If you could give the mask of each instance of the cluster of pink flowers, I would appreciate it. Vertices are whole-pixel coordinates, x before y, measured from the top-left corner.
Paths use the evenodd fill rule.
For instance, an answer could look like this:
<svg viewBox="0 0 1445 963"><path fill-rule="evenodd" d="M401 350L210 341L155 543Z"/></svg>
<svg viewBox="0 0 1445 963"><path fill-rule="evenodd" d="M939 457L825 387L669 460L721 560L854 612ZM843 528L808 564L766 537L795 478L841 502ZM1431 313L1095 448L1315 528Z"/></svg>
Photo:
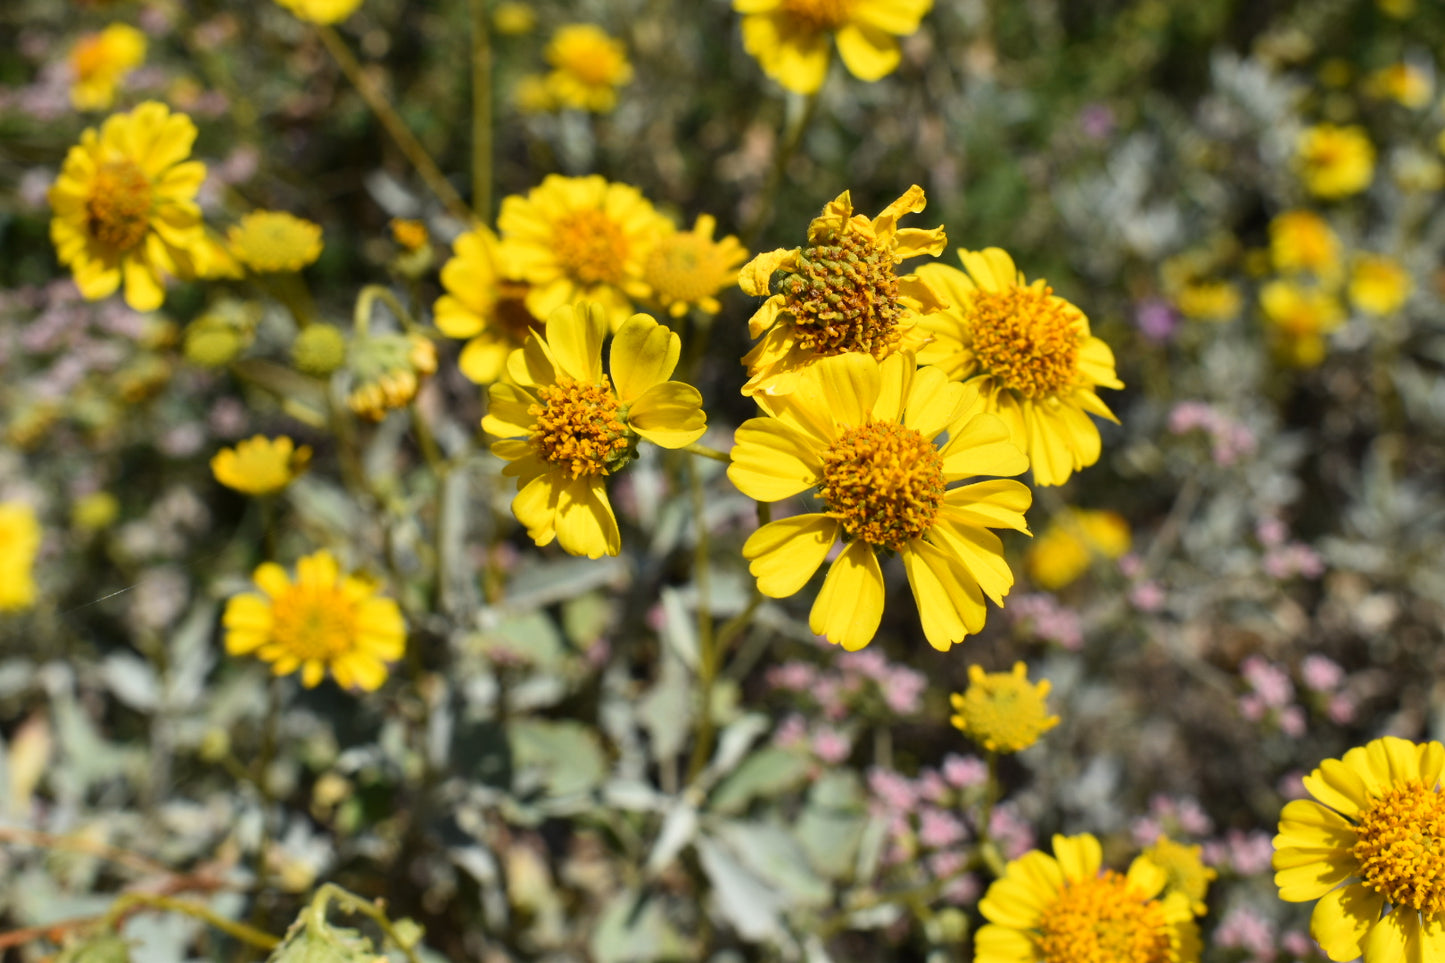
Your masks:
<svg viewBox="0 0 1445 963"><path fill-rule="evenodd" d="M1163 834L1175 839L1208 836L1213 830L1213 822L1196 800L1188 797L1174 797L1157 794L1151 798L1148 815L1136 820L1132 828L1132 834L1137 845L1144 847L1151 845Z"/></svg>
<svg viewBox="0 0 1445 963"><path fill-rule="evenodd" d="M1226 914L1213 934L1213 943L1221 949L1242 950L1253 963L1269 963L1275 958L1277 937L1275 924L1249 906L1236 906Z"/></svg>
<svg viewBox="0 0 1445 963"><path fill-rule="evenodd" d="M1196 430L1203 431L1210 441L1212 457L1219 466L1227 467L1254 453L1257 448L1258 441L1253 431L1241 422L1225 414L1213 406L1200 401L1186 401L1175 405L1169 416L1169 430L1176 435L1183 435Z"/></svg>
<svg viewBox="0 0 1445 963"><path fill-rule="evenodd" d="M811 663L795 660L778 665L769 670L767 677L769 685L777 690L811 696L827 719L840 720L853 716L871 700L880 699L890 714L902 717L914 715L922 709L922 697L927 687L927 678L922 673L902 665L890 662L878 649L870 649L842 654L830 669L821 669Z"/></svg>
<svg viewBox="0 0 1445 963"><path fill-rule="evenodd" d="M1231 871L1237 876L1250 877L1270 871L1273 854L1272 834L1264 831L1244 832L1232 829L1221 839L1204 842L1202 854L1206 864Z"/></svg>
<svg viewBox="0 0 1445 963"><path fill-rule="evenodd" d="M1011 598L1004 612L1021 631L1040 640L1057 645L1069 651L1080 651L1084 643L1082 620L1076 611L1059 604L1056 598L1050 593L1032 593Z"/></svg>
<svg viewBox="0 0 1445 963"><path fill-rule="evenodd" d="M1242 715L1253 722L1272 720L1287 736L1298 737L1304 734L1306 726L1304 710L1294 702L1295 689L1288 673L1283 667L1257 656L1250 656L1241 664L1240 673L1250 688L1248 693L1240 697L1238 705Z"/></svg>
<svg viewBox="0 0 1445 963"><path fill-rule="evenodd" d="M1262 563L1264 570L1270 577L1282 580L1295 577L1318 578L1324 572L1324 562L1317 552L1303 543L1289 540L1287 526L1279 518L1265 518L1256 525L1256 536L1266 551Z"/></svg>

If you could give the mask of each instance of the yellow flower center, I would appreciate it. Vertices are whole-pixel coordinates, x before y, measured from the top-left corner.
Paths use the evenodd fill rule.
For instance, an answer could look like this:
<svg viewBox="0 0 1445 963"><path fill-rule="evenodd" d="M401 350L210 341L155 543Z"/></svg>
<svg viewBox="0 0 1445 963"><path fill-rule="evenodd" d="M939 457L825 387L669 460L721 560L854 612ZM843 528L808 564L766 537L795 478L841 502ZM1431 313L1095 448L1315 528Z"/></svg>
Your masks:
<svg viewBox="0 0 1445 963"><path fill-rule="evenodd" d="M138 245L146 237L153 203L153 190L150 181L136 164L129 160L121 159L102 164L95 173L86 207L88 233L95 239L120 251L126 251Z"/></svg>
<svg viewBox="0 0 1445 963"><path fill-rule="evenodd" d="M1038 948L1043 963L1166 963L1170 956L1169 928L1159 901L1143 899L1122 874L1108 870L1096 878L1068 882L1059 896L1044 912L1039 925Z"/></svg>
<svg viewBox="0 0 1445 963"><path fill-rule="evenodd" d="M665 305L675 303L694 304L712 296L720 289L734 282L737 273L731 270L718 245L707 238L693 233L681 232L665 242L654 247L647 260L644 275L659 301Z"/></svg>
<svg viewBox="0 0 1445 963"><path fill-rule="evenodd" d="M611 85L616 81L623 65L622 59L612 45L604 41L591 41L583 40L557 46L554 61L557 68L570 74L583 84L595 86Z"/></svg>
<svg viewBox="0 0 1445 963"><path fill-rule="evenodd" d="M818 32L836 30L848 22L854 5L854 0L782 0L781 8L785 15L796 21L800 21L807 30Z"/></svg>
<svg viewBox="0 0 1445 963"><path fill-rule="evenodd" d="M1445 796L1413 779L1396 784L1378 796L1359 817L1356 829L1357 840L1351 852L1361 864L1364 881L1392 905L1405 906L1436 919L1445 911Z"/></svg>
<svg viewBox="0 0 1445 963"><path fill-rule="evenodd" d="M1002 291L976 291L972 306L971 347L976 360L982 370L997 379L1004 387L1032 399L1056 394L1072 386L1078 378L1077 363L1083 336L1074 326L1074 319L1066 311L1067 303L1052 297L1052 288L1012 287Z"/></svg>
<svg viewBox="0 0 1445 963"><path fill-rule="evenodd" d="M943 500L946 485L942 458L935 446L914 429L892 422L872 422L846 431L823 455L823 481L818 494L828 506L828 514L841 522L847 535L897 551L929 530Z"/></svg>
<svg viewBox="0 0 1445 963"><path fill-rule="evenodd" d="M623 280L629 245L620 225L604 211L596 209L585 209L574 212L558 221L553 236L553 244L557 259L572 277L585 283L615 284Z"/></svg>
<svg viewBox="0 0 1445 963"><path fill-rule="evenodd" d="M847 232L819 240L830 241L800 249L798 270L783 281L778 289L786 298L786 308L793 316L797 345L822 357L851 352L865 352L882 361L902 336L897 324L905 309L898 301L898 284L892 256L865 237Z"/></svg>
<svg viewBox="0 0 1445 963"><path fill-rule="evenodd" d="M606 376L599 384L585 384L560 376L557 383L539 388L537 393L541 403L532 405L528 413L537 419L531 435L531 442L543 459L564 469L574 479L586 476L606 475L617 469L626 458L629 446L626 427L618 418L619 404Z"/></svg>
<svg viewBox="0 0 1445 963"><path fill-rule="evenodd" d="M303 662L311 660L330 661L350 651L354 646L357 633L357 607L336 586L328 585L321 586L297 584L272 601L272 640L275 646Z"/></svg>

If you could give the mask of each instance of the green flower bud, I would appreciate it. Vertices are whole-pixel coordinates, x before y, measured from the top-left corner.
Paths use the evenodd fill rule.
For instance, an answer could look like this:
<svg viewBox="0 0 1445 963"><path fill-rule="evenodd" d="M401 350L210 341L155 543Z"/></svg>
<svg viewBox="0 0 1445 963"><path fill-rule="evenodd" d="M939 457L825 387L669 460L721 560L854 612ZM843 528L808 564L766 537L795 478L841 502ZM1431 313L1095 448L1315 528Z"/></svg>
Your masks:
<svg viewBox="0 0 1445 963"><path fill-rule="evenodd" d="M336 326L324 323L313 323L304 328L298 335L292 345L292 358L296 368L304 373L318 377L326 377L343 365L346 359L347 345L344 333Z"/></svg>

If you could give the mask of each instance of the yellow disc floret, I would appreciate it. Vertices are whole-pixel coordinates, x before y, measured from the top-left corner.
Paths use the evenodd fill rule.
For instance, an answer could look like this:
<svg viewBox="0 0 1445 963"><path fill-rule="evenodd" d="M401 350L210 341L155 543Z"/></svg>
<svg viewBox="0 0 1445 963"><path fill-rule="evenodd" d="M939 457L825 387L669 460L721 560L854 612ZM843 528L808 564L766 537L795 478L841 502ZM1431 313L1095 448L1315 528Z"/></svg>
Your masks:
<svg viewBox="0 0 1445 963"><path fill-rule="evenodd" d="M929 530L937 515L945 493L943 460L934 444L915 429L893 422L872 422L846 430L823 455L823 481L818 494L828 504L828 515L839 520L848 536L897 551Z"/></svg>
<svg viewBox="0 0 1445 963"><path fill-rule="evenodd" d="M848 22L855 4L853 0L782 0L781 7L786 16L790 17L810 31L820 32L836 30Z"/></svg>
<svg viewBox="0 0 1445 963"><path fill-rule="evenodd" d="M152 185L138 165L126 158L105 163L96 171L85 207L88 232L98 241L120 251L131 250L143 240L148 230L153 203Z"/></svg>
<svg viewBox="0 0 1445 963"><path fill-rule="evenodd" d="M542 459L560 467L574 479L589 476L607 475L616 470L626 458L629 445L626 428L619 418L619 404L606 376L600 384L584 384L568 378L559 378L556 384L539 386L537 393L541 403L530 406L529 412L536 420L530 439Z"/></svg>
<svg viewBox="0 0 1445 963"><path fill-rule="evenodd" d="M898 301L898 279L894 270L894 258L866 237L854 232L840 232L822 237L799 252L798 269L780 284L779 289L785 299L785 308L793 317L798 347L824 357L853 351L865 352L880 360L889 354L900 338L898 321L905 309Z"/></svg>
<svg viewBox="0 0 1445 963"><path fill-rule="evenodd" d="M1142 897L1122 874L1112 870L1106 870L1096 878L1070 881L1052 904L1045 909L1039 924L1038 948L1043 963L1167 963L1171 954L1170 926L1160 902Z"/></svg>
<svg viewBox="0 0 1445 963"><path fill-rule="evenodd" d="M1073 386L1078 380L1078 357L1085 335L1075 325L1074 309L1065 301L1053 297L1051 287L1035 284L1027 287L1019 286L995 291L979 290L972 304L971 348L981 371L993 376L1003 386L1031 399L1057 394Z"/></svg>
<svg viewBox="0 0 1445 963"><path fill-rule="evenodd" d="M1352 852L1360 863L1366 884L1395 906L1405 906L1437 919L1445 909L1445 796L1415 779L1400 782L1380 793L1358 817L1357 836Z"/></svg>
<svg viewBox="0 0 1445 963"><path fill-rule="evenodd" d="M557 259L570 276L586 284L618 284L624 279L629 248L627 238L620 224L603 209L583 209L574 212L557 223L553 240Z"/></svg>
<svg viewBox="0 0 1445 963"><path fill-rule="evenodd" d="M955 714L951 719L952 724L992 752L1018 752L1033 745L1042 734L1058 724L1060 718L1048 714L1046 700L1051 684L1047 679L1034 684L1029 682L1025 665L1019 661L1009 673L986 673L976 664L969 667L969 688L963 693L950 696Z"/></svg>

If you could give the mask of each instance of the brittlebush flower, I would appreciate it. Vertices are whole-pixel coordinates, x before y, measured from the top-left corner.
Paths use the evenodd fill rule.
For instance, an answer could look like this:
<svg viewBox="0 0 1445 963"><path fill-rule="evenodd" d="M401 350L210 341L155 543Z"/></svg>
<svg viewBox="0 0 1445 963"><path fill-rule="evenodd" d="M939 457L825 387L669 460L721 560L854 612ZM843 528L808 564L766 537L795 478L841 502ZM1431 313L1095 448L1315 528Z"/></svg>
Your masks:
<svg viewBox="0 0 1445 963"><path fill-rule="evenodd" d="M1047 679L1030 684L1025 664L1017 661L1009 673L987 673L977 664L969 666L969 685L964 693L953 693L950 698L955 715L951 717L951 724L992 753L1014 753L1029 748L1045 733L1059 723L1059 717L1048 714L1046 699L1052 685Z"/></svg>
<svg viewBox="0 0 1445 963"><path fill-rule="evenodd" d="M1173 294L1172 301L1182 315L1193 320L1204 321L1227 321L1238 317L1243 304L1243 299L1238 286L1228 281L1215 279L1184 282Z"/></svg>
<svg viewBox="0 0 1445 963"><path fill-rule="evenodd" d="M503 474L517 478L518 492L511 509L538 546L556 541L567 552L592 558L620 553L618 524L607 497L605 479L630 463L641 439L671 450L694 443L707 430L701 395L692 385L668 380L679 361L680 342L676 334L647 315L635 314L622 324L611 342L607 371L602 368L602 344L609 328L605 312L594 304L560 307L548 318L545 333L535 333L507 361L508 380L491 385L483 430L499 439L490 450L508 462Z"/></svg>
<svg viewBox="0 0 1445 963"><path fill-rule="evenodd" d="M749 538L742 549L761 593L777 599L800 592L841 537L845 547L832 563L810 612L810 630L851 651L869 644L883 615L885 584L878 554L895 553L902 558L928 643L943 652L982 628L986 616L985 595L999 605L1014 582L994 527L1028 531L1023 515L1032 495L1023 484L1003 477L950 488L950 484L972 476L1010 476L1026 470L1027 461L998 417L966 411L963 388L936 368L916 369L913 354L900 351L880 363L867 354L850 353L822 359L800 378L791 394L762 399L769 416L747 420L737 431L728 477L741 492L759 501L773 502L813 491L822 510L768 522Z"/></svg>
<svg viewBox="0 0 1445 963"><path fill-rule="evenodd" d="M854 213L850 192L844 191L809 224L806 246L758 254L742 268L738 284L746 294L769 297L749 320L750 336L761 339L743 359L750 373L742 394L784 394L791 391L799 373L822 358L852 352L865 352L880 361L899 350L917 350L927 339L918 319L944 306L937 293L916 274L897 275L895 268L904 258L941 253L947 241L943 228L923 229L897 227L901 215L923 211L926 201L922 188L915 185L873 219ZM771 279L777 272L784 275L774 286Z"/></svg>
<svg viewBox="0 0 1445 963"><path fill-rule="evenodd" d="M117 88L130 72L144 62L147 46L145 34L127 24L111 24L102 31L82 36L71 49L68 60L74 79L70 93L71 104L76 110L108 110L114 103Z"/></svg>
<svg viewBox="0 0 1445 963"><path fill-rule="evenodd" d="M733 0L734 10L743 16L741 28L745 50L757 59L764 72L788 90L803 94L815 93L826 79L832 42L836 42L842 62L852 75L864 81L876 81L896 70L901 57L897 38L915 33L923 16L931 9L933 0Z"/></svg>
<svg viewBox="0 0 1445 963"><path fill-rule="evenodd" d="M1312 367L1322 362L1325 352L1325 336L1340 326L1346 316L1343 307L1335 296L1326 291L1281 280L1275 280L1264 285L1260 292L1260 303L1268 325L1271 342L1278 356L1288 364L1299 367Z"/></svg>
<svg viewBox="0 0 1445 963"><path fill-rule="evenodd" d="M222 448L211 460L212 473L218 482L238 492L256 496L273 494L285 488L306 469L312 452L309 446L296 447L292 438L281 436L273 439L260 435L239 442L234 448Z"/></svg>
<svg viewBox="0 0 1445 963"><path fill-rule="evenodd" d="M1269 226L1270 256L1275 269L1282 273L1302 272L1311 274L1327 283L1333 283L1340 275L1342 263L1341 244L1336 234L1321 216L1309 210L1294 210L1280 214L1272 220Z"/></svg>
<svg viewBox="0 0 1445 963"><path fill-rule="evenodd" d="M1408 299L1413 290L1413 281L1409 273L1394 259L1382 255L1360 254L1356 259L1351 271L1348 288L1348 296L1352 304L1360 311L1379 316L1391 315L1400 309Z"/></svg>
<svg viewBox="0 0 1445 963"><path fill-rule="evenodd" d="M924 317L921 325L934 339L919 352L920 363L939 365L953 378L963 381L971 396L976 394L987 411L997 413L1007 424L1015 440L1028 453L1035 483L1048 486L1064 484L1075 471L1095 463L1101 454L1101 434L1089 415L1118 421L1096 392L1099 387L1123 388L1115 372L1114 355L1106 343L1091 334L1088 319L1080 309L1056 295L1043 278L1028 283L1007 253L995 247L980 251L958 251L967 273L942 263L924 265L918 272L950 305L944 310Z"/></svg>
<svg viewBox="0 0 1445 963"><path fill-rule="evenodd" d="M36 590L33 575L34 562L40 546L42 531L33 508L22 502L0 502L0 612L25 610L34 604Z"/></svg>
<svg viewBox="0 0 1445 963"><path fill-rule="evenodd" d="M207 171L201 162L187 160L197 132L190 118L156 102L146 102L128 113L110 116L98 131L91 127L83 132L79 144L70 148L59 176L48 194L52 209L51 236L61 263L70 267L83 297L92 300L108 297L124 283L125 303L137 311L156 310L164 301L164 279L169 276L188 278L205 271L197 258L206 258L211 244L201 223L201 212L194 199Z"/></svg>
<svg viewBox="0 0 1445 963"><path fill-rule="evenodd" d="M1084 834L1071 837L1053 836L1053 856L1036 849L1009 863L1003 876L992 883L978 907L989 923L976 932L974 963L1073 963L1078 960L1117 963L1198 963L1202 946L1188 898L1179 892L1166 892L1167 874L1146 857L1136 858L1125 874L1102 869L1102 849L1095 836Z"/></svg>
<svg viewBox="0 0 1445 963"><path fill-rule="evenodd" d="M1374 72L1366 81L1365 89L1371 96L1392 100L1408 109L1417 110L1429 105L1434 92L1432 76L1417 66L1403 61Z"/></svg>
<svg viewBox="0 0 1445 963"><path fill-rule="evenodd" d="M575 179L551 174L525 197L509 196L502 201L497 225L507 251L509 275L530 285L525 298L528 311L535 317L546 318L559 307L583 300L601 305L614 331L633 313L633 302L649 294L641 277L643 261L655 238L671 226L635 188L594 175Z"/></svg>
<svg viewBox="0 0 1445 963"><path fill-rule="evenodd" d="M1275 883L1286 902L1317 901L1310 922L1311 934L1331 960L1385 963L1445 960L1445 857L1434 843L1445 820L1445 800L1440 784L1445 748L1440 742L1418 743L1386 736L1350 750L1340 759L1327 759L1302 781L1312 799L1297 799L1284 805L1274 846Z"/></svg>
<svg viewBox="0 0 1445 963"><path fill-rule="evenodd" d="M378 335L357 335L348 350L348 365L354 384L347 398L348 406L358 415L370 421L382 421L389 411L404 407L413 400L424 378L434 373L437 366L436 346L425 336L415 333L387 333Z"/></svg>
<svg viewBox="0 0 1445 963"><path fill-rule="evenodd" d="M393 599L379 596L377 584L355 575L342 575L335 557L323 550L298 560L294 583L281 566L267 561L254 570L253 580L262 592L237 595L229 599L222 617L227 652L232 655L254 654L270 664L275 675L284 676L300 670L302 684L309 688L317 686L328 671L341 687L375 691L387 679L387 664L400 659L404 652L406 632L401 610Z"/></svg>
<svg viewBox="0 0 1445 963"><path fill-rule="evenodd" d="M1216 870L1203 864L1201 845L1188 845L1173 841L1169 837L1162 835L1140 855L1152 862L1166 873L1167 879L1165 893L1178 892L1188 898L1192 913L1201 917L1207 910L1205 899L1210 884L1218 875Z"/></svg>
<svg viewBox="0 0 1445 963"><path fill-rule="evenodd" d="M556 103L564 107L600 113L610 112L616 107L617 89L631 81L633 71L623 44L598 27L588 24L569 24L558 28L547 47L545 57L554 70L548 75L547 82Z"/></svg>
<svg viewBox="0 0 1445 963"><path fill-rule="evenodd" d="M1055 591L1072 583L1088 570L1096 557L1114 560L1124 555L1131 548L1131 534L1127 522L1118 514L1107 511L1069 509L1060 515L1029 547L1026 562L1031 579L1042 588Z"/></svg>
<svg viewBox="0 0 1445 963"><path fill-rule="evenodd" d="M351 16L361 5L364 0L276 0L277 3L286 8L298 18L312 23L326 25L340 22Z"/></svg>
<svg viewBox="0 0 1445 963"><path fill-rule="evenodd" d="M227 233L230 249L235 258L255 273L295 272L315 262L321 255L323 248L321 227L313 222L282 211L259 210L247 214Z"/></svg>
<svg viewBox="0 0 1445 963"><path fill-rule="evenodd" d="M1300 135L1295 158L1296 167L1309 192L1324 199L1338 199L1358 193L1368 187L1373 177L1375 151L1364 129L1358 126L1338 126L1330 124L1321 124L1307 129Z"/></svg>
<svg viewBox="0 0 1445 963"><path fill-rule="evenodd" d="M747 259L747 251L734 235L714 240L716 221L711 215L701 214L691 231L675 231L657 239L644 263L643 278L651 292L650 300L673 317L681 317L694 307L708 315L715 314L722 308L716 296L721 290L737 285L740 265Z"/></svg>
<svg viewBox="0 0 1445 963"><path fill-rule="evenodd" d="M468 339L457 362L463 374L474 383L489 384L502 377L509 354L524 344L530 332L543 326L543 322L526 308L527 284L508 278L510 261L503 247L491 231L481 226L456 238L453 255L442 267L441 282L447 293L435 302L434 321L438 329L449 338Z"/></svg>

